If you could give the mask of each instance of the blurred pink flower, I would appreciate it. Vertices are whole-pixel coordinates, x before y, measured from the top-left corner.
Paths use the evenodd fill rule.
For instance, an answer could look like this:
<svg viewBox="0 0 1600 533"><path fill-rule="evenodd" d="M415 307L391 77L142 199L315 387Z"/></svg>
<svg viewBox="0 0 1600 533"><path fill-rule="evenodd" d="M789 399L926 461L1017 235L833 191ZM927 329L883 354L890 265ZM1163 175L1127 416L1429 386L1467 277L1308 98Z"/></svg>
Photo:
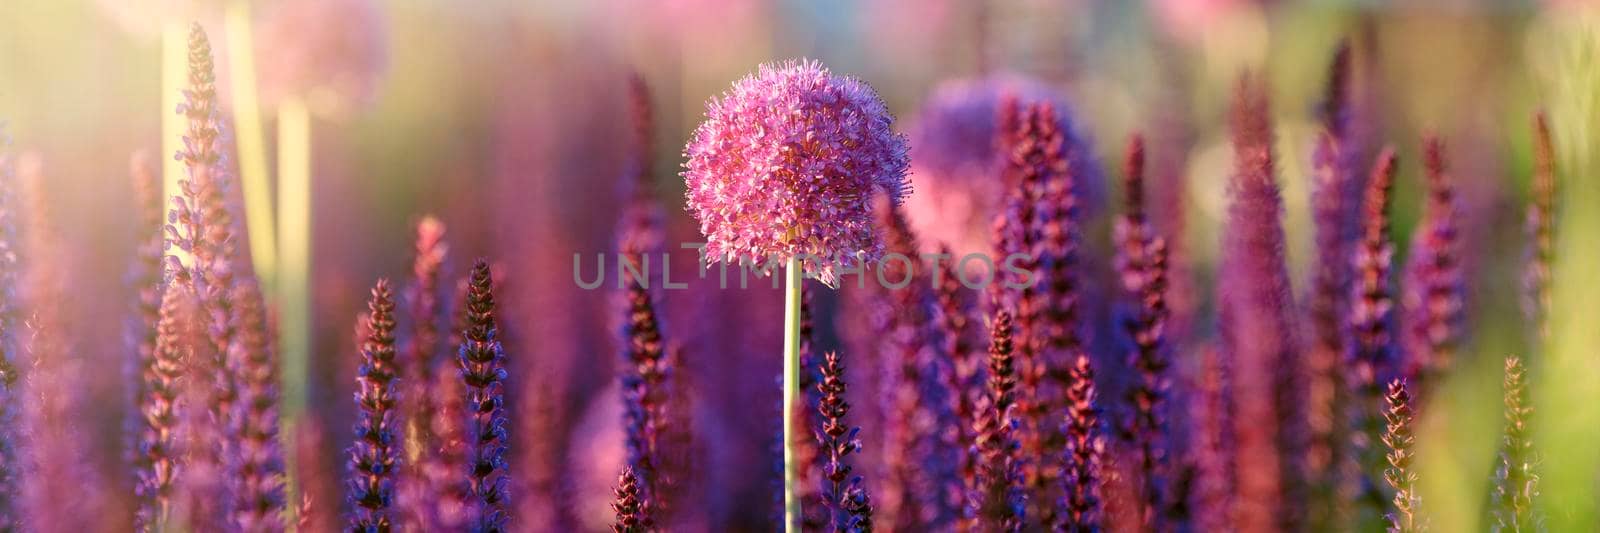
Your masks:
<svg viewBox="0 0 1600 533"><path fill-rule="evenodd" d="M807 274L831 285L837 281L835 270L851 257L871 262L883 253L871 220L873 198L880 190L897 203L906 196L905 175L908 162L905 138L890 131L892 119L874 91L860 80L833 74L814 60L760 65L758 72L735 83L731 90L708 104L707 116L685 148L688 210L698 221L707 241L705 253L710 260L747 260L765 268L772 259L783 260L804 254L816 257L802 265Z"/></svg>
<svg viewBox="0 0 1600 533"><path fill-rule="evenodd" d="M277 102L290 97L306 98L316 111L335 112L371 100L378 80L387 67L384 18L374 0L284 0L275 3L262 16L255 44L263 96L266 102Z"/></svg>

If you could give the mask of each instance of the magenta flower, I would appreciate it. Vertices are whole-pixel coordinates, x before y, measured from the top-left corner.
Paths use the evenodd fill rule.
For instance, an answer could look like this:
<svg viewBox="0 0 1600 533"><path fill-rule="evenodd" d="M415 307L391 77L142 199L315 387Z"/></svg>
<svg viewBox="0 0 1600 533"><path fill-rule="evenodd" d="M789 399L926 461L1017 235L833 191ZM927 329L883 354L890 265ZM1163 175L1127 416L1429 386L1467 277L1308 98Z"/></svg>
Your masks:
<svg viewBox="0 0 1600 533"><path fill-rule="evenodd" d="M896 204L910 192L904 183L908 162L906 139L890 130L892 119L874 91L860 80L833 74L815 61L792 61L762 65L755 74L736 82L730 91L708 104L707 115L684 150L688 210L698 220L707 242L704 252L709 260L741 260L763 267L801 256L805 274L835 286L838 270L850 257L871 262L883 253L871 221L874 194L881 190Z"/></svg>

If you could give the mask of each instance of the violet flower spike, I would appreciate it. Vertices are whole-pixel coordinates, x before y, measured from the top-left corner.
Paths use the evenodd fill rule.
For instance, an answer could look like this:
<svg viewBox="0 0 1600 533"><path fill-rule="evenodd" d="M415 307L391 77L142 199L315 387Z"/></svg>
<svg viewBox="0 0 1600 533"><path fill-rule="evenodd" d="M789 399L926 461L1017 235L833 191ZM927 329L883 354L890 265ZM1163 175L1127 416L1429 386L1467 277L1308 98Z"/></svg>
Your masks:
<svg viewBox="0 0 1600 533"><path fill-rule="evenodd" d="M969 504L966 514L971 527L976 529L1017 532L1022 530L1027 506L1025 483L1019 456L1020 445L1013 433L1018 425L1015 396L1017 387L1012 318L1010 312L1002 310L995 314L991 322L987 389L975 427L978 437L972 446L979 451L982 461L973 487L969 491Z"/></svg>
<svg viewBox="0 0 1600 533"><path fill-rule="evenodd" d="M402 463L401 442L398 434L400 419L395 409L399 399L394 332L395 326L395 303L387 280L380 279L372 291L367 320L367 336L361 347L363 361L358 379L359 391L354 395L360 411L360 420L355 427L356 439L349 452L347 491L352 509L348 529L352 531L371 532L390 531L395 525L392 508L397 468Z"/></svg>
<svg viewBox="0 0 1600 533"><path fill-rule="evenodd" d="M163 260L165 255L163 225L164 203L161 198L160 178L151 171L147 155L141 151L131 156L130 169L138 213L138 232L140 239L129 275L129 286L136 291L137 297L133 310L133 318L128 324L126 331L129 355L126 373L132 407L127 425L128 457L136 469L147 467L147 460L139 450L144 424L145 401L150 398L145 389L154 363L164 279Z"/></svg>
<svg viewBox="0 0 1600 533"><path fill-rule="evenodd" d="M627 462L641 483L641 495L656 508L655 502L660 488L657 469L658 457L658 435L663 423L665 368L663 363L664 345L654 297L645 285L630 281L625 292L625 317L622 338L624 344L622 384L626 438ZM637 232L626 229L622 238L623 260L639 264L645 256L635 238Z"/></svg>
<svg viewBox="0 0 1600 533"><path fill-rule="evenodd" d="M959 444L945 428L960 424L949 407L950 392L943 376L951 372L947 361L939 351L933 320L936 313L934 297L929 291L930 281L922 263L889 262L880 266L879 274L893 282L910 281L904 288L878 290L886 308L892 310L885 338L884 374L890 383L883 392L884 411L895 421L883 429L893 477L884 485L886 494L880 520L894 528L945 529L960 515ZM908 257L916 257L919 246L901 208L890 205L881 209L887 250Z"/></svg>
<svg viewBox="0 0 1600 533"><path fill-rule="evenodd" d="M943 276L936 281L937 321L943 337L943 349L950 357L949 371L945 373L945 387L949 392L951 409L957 422L954 437L957 443L975 442L977 435L973 422L978 418L977 402L982 393L980 348L973 346L977 333L970 303L965 297L956 269L958 265L948 245L940 245L939 252ZM958 469L963 487L971 487L975 481L977 470L981 459L975 448L964 444L958 463Z"/></svg>
<svg viewBox="0 0 1600 533"><path fill-rule="evenodd" d="M861 451L860 428L848 426L844 419L851 407L845 399L846 385L841 357L837 353L829 352L824 355L820 367L821 379L816 385L816 390L822 395L817 407L819 417L816 438L822 453L821 497L829 511L830 523L826 528L839 532L870 530L871 513L870 501L861 487L861 477L852 475L853 469L847 458Z"/></svg>
<svg viewBox="0 0 1600 533"><path fill-rule="evenodd" d="M445 319L440 301L440 275L449 249L444 239L446 229L443 223L433 216L425 216L417 223L411 283L406 290L405 307L410 331L405 337L398 366L406 390L400 399L405 427L405 457L411 460L400 473L401 478L397 493L397 502L409 521L425 528L437 529L447 527L438 523L435 507L445 496L435 492L429 474L440 468L437 457L442 445L433 427L444 399L454 396L435 396L431 390L444 374L446 380L453 380L452 372L439 372L446 359L440 325ZM458 474L458 469L447 469L451 475Z"/></svg>
<svg viewBox="0 0 1600 533"><path fill-rule="evenodd" d="M1244 74L1237 87L1230 116L1235 168L1229 187L1232 199L1223 238L1223 262L1219 267L1218 308L1223 356L1229 363L1235 460L1234 527L1246 531L1276 530L1299 521L1302 502L1299 463L1303 433L1303 405L1299 400L1302 364L1292 332L1297 328L1289 312L1293 307L1285 258L1285 239L1282 224L1283 203L1276 179L1270 109L1265 82L1255 75Z"/></svg>
<svg viewBox="0 0 1600 533"><path fill-rule="evenodd" d="M1457 203L1454 186L1447 174L1443 143L1436 137L1429 136L1424 142L1424 160L1427 177L1426 209L1422 223L1417 228L1405 270L1404 313L1406 328L1403 332L1406 361L1401 371L1411 383L1416 396L1425 393L1434 379L1453 367L1454 355L1461 337L1464 318L1466 284L1461 266L1458 240Z"/></svg>
<svg viewBox="0 0 1600 533"><path fill-rule="evenodd" d="M1354 402L1351 412L1353 422L1352 445L1361 461L1363 500L1370 506L1381 510L1384 505L1375 481L1381 470L1382 456L1376 445L1382 433L1381 410L1383 392L1380 383L1394 373L1393 295L1390 284L1393 244L1390 235L1390 206L1394 176L1398 165L1392 146L1381 153L1369 181L1363 205L1363 236L1354 253L1355 282L1352 286L1352 301L1349 322L1351 344L1347 349L1346 362L1353 379L1350 385Z"/></svg>
<svg viewBox="0 0 1600 533"><path fill-rule="evenodd" d="M1142 527L1156 528L1166 509L1166 484L1168 465L1166 403L1169 385L1166 330L1169 313L1167 301L1168 256L1165 239L1156 235L1145 214L1144 168L1145 150L1142 136L1135 135L1130 138L1126 153L1124 188L1126 197L1125 212L1114 228L1118 252L1116 262L1122 287L1132 307L1122 324L1132 345L1128 354L1129 366L1138 372L1139 378L1128 394L1133 416L1127 425L1134 442L1140 502L1137 520Z"/></svg>
<svg viewBox="0 0 1600 533"><path fill-rule="evenodd" d="M278 432L279 428L278 361L265 301L259 287L255 283L246 281L234 285L234 295L240 328L231 366L239 377L240 390L237 432L240 437L238 455L238 489L234 520L243 531L281 531L284 506L284 465Z"/></svg>
<svg viewBox="0 0 1600 533"><path fill-rule="evenodd" d="M645 533L656 530L651 514L651 509L648 500L642 496L643 486L632 467L626 465L619 478L619 483L615 490L615 498L611 506L615 514L616 519L611 528L614 533Z"/></svg>
<svg viewBox="0 0 1600 533"><path fill-rule="evenodd" d="M193 475L199 493L195 495L199 516L228 518L236 482L242 478L229 471L237 462L232 459L240 445L234 422L238 397L237 378L227 362L236 339L237 318L232 295L235 269L233 219L226 199L231 186L228 163L222 152L223 137L210 43L203 29L197 23L190 31L188 88L184 92L185 103L178 110L187 117L188 127L181 150L176 157L184 163L188 176L180 182L181 195L174 198L166 230L168 246L191 254L186 265L176 256L168 256L169 267L176 273L175 281L189 287L199 300L205 344L202 357L212 384L207 400L211 421L200 429L206 442L215 443L198 455Z"/></svg>
<svg viewBox="0 0 1600 533"><path fill-rule="evenodd" d="M1062 510L1051 527L1053 531L1096 532L1102 529L1103 512L1102 495L1102 464L1105 447L1096 400L1093 370L1087 355L1080 353L1069 369L1069 381L1066 397L1066 417L1063 432L1066 436L1065 456L1062 478L1062 490L1065 495L1059 503Z"/></svg>
<svg viewBox="0 0 1600 533"><path fill-rule="evenodd" d="M135 529L139 531L160 531L171 517L173 488L183 462L178 431L181 385L192 350L185 327L193 312L185 308L191 295L178 286L170 286L161 292L158 322L155 327L156 341L149 364L142 375L144 396L140 401L141 424L137 451L139 459L136 472L138 507L135 517Z"/></svg>
<svg viewBox="0 0 1600 533"><path fill-rule="evenodd" d="M469 483L470 530L480 532L503 531L509 518L506 510L508 475L505 457L507 450L508 420L503 397L507 373L503 348L499 339L490 267L486 260L480 259L474 264L469 281L465 309L465 327L458 352L459 376L465 386L466 406L469 420L467 430L467 472Z"/></svg>

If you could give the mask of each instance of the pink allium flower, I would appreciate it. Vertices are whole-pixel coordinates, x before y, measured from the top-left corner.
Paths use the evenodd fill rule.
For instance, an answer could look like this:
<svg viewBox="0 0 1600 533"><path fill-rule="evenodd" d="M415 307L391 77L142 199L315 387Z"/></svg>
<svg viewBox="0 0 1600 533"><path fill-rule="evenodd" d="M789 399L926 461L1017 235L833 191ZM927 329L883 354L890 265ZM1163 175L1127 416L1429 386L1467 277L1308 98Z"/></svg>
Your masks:
<svg viewBox="0 0 1600 533"><path fill-rule="evenodd" d="M746 260L766 269L773 262L804 255L804 273L833 286L837 280L836 268L846 265L849 257L872 262L883 252L872 223L873 196L880 190L896 204L910 193L904 182L908 161L905 138L890 131L892 119L876 93L862 81L831 73L819 63L805 60L761 65L756 73L735 83L731 90L708 104L707 116L685 148L688 211L697 219L708 242L704 251L709 260Z"/></svg>

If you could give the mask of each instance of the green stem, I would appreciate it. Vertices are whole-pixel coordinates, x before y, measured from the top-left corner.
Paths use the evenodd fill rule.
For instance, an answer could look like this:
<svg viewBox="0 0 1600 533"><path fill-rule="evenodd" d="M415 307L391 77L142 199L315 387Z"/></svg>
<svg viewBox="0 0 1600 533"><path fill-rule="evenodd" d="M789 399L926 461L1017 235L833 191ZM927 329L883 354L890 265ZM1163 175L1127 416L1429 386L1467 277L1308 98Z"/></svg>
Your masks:
<svg viewBox="0 0 1600 533"><path fill-rule="evenodd" d="M303 411L309 343L309 291L311 208L311 126L309 113L303 102L292 98L280 104L278 124L279 185L278 190L278 255L281 262L277 286L280 322L279 326L284 386L283 409L286 422L292 421Z"/></svg>
<svg viewBox="0 0 1600 533"><path fill-rule="evenodd" d="M256 82L250 0L230 0L225 11L229 63L237 149L247 232L251 257L255 273L268 295L275 289L276 249L262 113L260 107Z"/></svg>
<svg viewBox="0 0 1600 533"><path fill-rule="evenodd" d="M801 505L798 493L798 467L794 455L794 446L797 433L794 424L797 409L801 408L799 385L799 360L802 288L803 278L798 258L791 257L786 266L785 311L783 365L783 441L785 532L796 533L800 532Z"/></svg>

